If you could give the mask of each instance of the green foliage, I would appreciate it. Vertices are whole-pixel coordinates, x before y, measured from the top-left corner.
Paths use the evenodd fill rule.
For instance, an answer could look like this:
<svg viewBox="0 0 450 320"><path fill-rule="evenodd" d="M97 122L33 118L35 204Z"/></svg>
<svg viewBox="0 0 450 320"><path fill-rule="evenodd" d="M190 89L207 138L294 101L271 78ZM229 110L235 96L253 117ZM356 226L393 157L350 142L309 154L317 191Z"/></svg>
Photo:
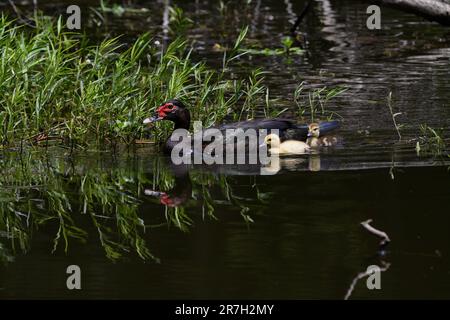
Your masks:
<svg viewBox="0 0 450 320"><path fill-rule="evenodd" d="M178 7L174 6L176 7L169 7L170 19L170 27L171 31L174 35L178 35L183 34L185 33L187 29L193 25L193 21L184 15L184 13L182 9Z"/></svg>
<svg viewBox="0 0 450 320"><path fill-rule="evenodd" d="M319 119L324 119L331 120L336 115L340 117L340 115L334 111L328 110L328 102L335 97L341 94L347 90L347 88L339 87L331 88L323 87L312 90L305 93L304 83L302 82L297 87L294 93L294 101L297 106L297 115L301 118L308 118L308 121L313 122Z"/></svg>
<svg viewBox="0 0 450 320"><path fill-rule="evenodd" d="M400 131L404 125L402 124L398 124L396 117L397 117L403 114L400 112L396 112L395 114L393 109L392 102L392 92L390 92L387 99L388 107L392 118L393 124L395 128L399 138L399 142L402 138L401 133Z"/></svg>
<svg viewBox="0 0 450 320"><path fill-rule="evenodd" d="M284 37L281 42L282 48L261 48L263 49L255 48L251 48L241 49L241 51L248 53L246 54L257 55L273 56L286 55L286 56L293 55L303 55L305 51L298 47L294 47L294 41L292 37Z"/></svg>
<svg viewBox="0 0 450 320"><path fill-rule="evenodd" d="M448 140L443 139L443 130L437 130L425 124L420 126L420 131L421 133L417 142L416 143L416 150L417 154L431 154L435 156L448 156Z"/></svg>
<svg viewBox="0 0 450 320"><path fill-rule="evenodd" d="M70 252L74 242L91 242L98 240L108 258L114 261L134 254L141 259L159 261L158 257L153 255L146 240L145 234L151 229L161 227L173 227L187 233L194 224L195 215L215 220L219 219L214 214L216 205L225 203L236 209L236 214L241 214L245 222L252 222L245 200L234 194L227 177L201 171L188 171L184 177L175 177L164 157L156 157L150 166L132 158L121 157L121 166L107 164L111 160L109 155L103 156L99 153L91 153L87 160L85 156L78 158L76 154L70 160L60 154L61 148L50 148L43 152L25 150L23 153L5 152L0 159L0 246L0 262L11 262L16 254L30 250L31 237L42 229L51 235L53 244L49 246L52 252ZM145 189L149 188L170 194L181 180L190 184L191 190L186 199L174 206L162 206L159 199L145 195ZM142 202L154 202L152 211L142 209ZM160 206L160 210L154 210Z"/></svg>
<svg viewBox="0 0 450 320"><path fill-rule="evenodd" d="M121 5L116 3L110 4L109 1L104 0L100 0L100 12L105 13L111 13L115 16L120 17L127 13L141 13L149 11L147 10L149 9L143 8L141 8L137 9L124 6Z"/></svg>
<svg viewBox="0 0 450 320"><path fill-rule="evenodd" d="M61 30L60 24L45 18L40 18L37 29L29 30L15 25L3 15L0 19L0 133L0 141L3 146L12 146L24 142L47 141L52 138L74 146L100 145L122 143L130 144L148 136L141 121L153 112L154 108L167 99L176 98L184 100L191 105L194 120L200 120L209 125L235 114L243 115L239 110L241 105L246 111L249 105L255 105L264 100L265 89L261 83L261 72L253 72L248 79L227 79L226 66L243 55L239 48L247 32L246 28L242 31L233 49L224 55L224 69L217 71L209 69L203 62L193 62L188 42L182 38L174 39L162 52L159 46L154 45L149 34L144 34L128 47L124 46L118 38L106 39L97 45L89 45L85 36ZM177 18L178 23L187 24L188 20L180 18L181 12L173 8L172 16ZM162 138L163 134L157 125L156 138ZM184 28L174 24L173 29Z"/></svg>
<svg viewBox="0 0 450 320"><path fill-rule="evenodd" d="M141 259L156 258L151 254L142 237L145 227L143 220L137 216L137 209L140 202L137 197L136 181L141 184L146 182L144 177L123 169L118 169L108 172L100 168L86 172L81 172L67 162L56 158L50 162L47 155L24 152L20 155L7 153L0 161L0 169L2 173L0 180L0 237L8 240L13 253L29 250L31 237L34 231L47 225L56 225L52 251L61 250L68 252L72 241L86 242L89 234L74 222L80 220L80 215L86 220L91 220L98 233L98 237L108 258L116 260L132 248ZM0 250L5 252L4 246L0 242Z"/></svg>

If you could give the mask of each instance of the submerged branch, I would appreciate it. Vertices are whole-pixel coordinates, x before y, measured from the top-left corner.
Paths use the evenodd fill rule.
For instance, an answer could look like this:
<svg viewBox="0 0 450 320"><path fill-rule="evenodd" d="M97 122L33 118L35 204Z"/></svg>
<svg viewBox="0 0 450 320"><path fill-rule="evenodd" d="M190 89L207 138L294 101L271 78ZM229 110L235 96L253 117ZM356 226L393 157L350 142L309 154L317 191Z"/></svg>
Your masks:
<svg viewBox="0 0 450 320"><path fill-rule="evenodd" d="M388 244L389 244L391 240L390 239L388 235L384 232L377 229L371 226L370 224L372 221L372 219L368 219L368 220L361 222L361 225L368 231L373 234L382 239L380 243L380 247L384 247Z"/></svg>
<svg viewBox="0 0 450 320"><path fill-rule="evenodd" d="M290 30L291 33L294 34L295 34L296 30L300 24L303 20L304 17L309 10L312 1L308 1L300 14L298 15L296 20L294 24Z"/></svg>
<svg viewBox="0 0 450 320"><path fill-rule="evenodd" d="M358 281L372 274L372 271L369 269L364 272L358 273L358 275L353 279L349 288L344 298L344 300L348 300L350 297ZM384 272L388 270L390 266L390 263L387 263L383 261L380 262L383 264L383 267L379 269L381 271L379 272Z"/></svg>
<svg viewBox="0 0 450 320"><path fill-rule="evenodd" d="M425 18L432 21L435 21L443 25L450 26L450 3L446 1L438 0L378 0L374 2L384 5L393 7L398 9L416 14Z"/></svg>
<svg viewBox="0 0 450 320"><path fill-rule="evenodd" d="M18 9L12 0L8 0L8 1L11 6L17 17L17 21L18 21L23 24L33 28L37 27L34 21L26 17L25 18L25 19L23 18ZM34 7L35 15L36 15L37 6L37 2L36 2ZM33 0L36 1L38 0Z"/></svg>

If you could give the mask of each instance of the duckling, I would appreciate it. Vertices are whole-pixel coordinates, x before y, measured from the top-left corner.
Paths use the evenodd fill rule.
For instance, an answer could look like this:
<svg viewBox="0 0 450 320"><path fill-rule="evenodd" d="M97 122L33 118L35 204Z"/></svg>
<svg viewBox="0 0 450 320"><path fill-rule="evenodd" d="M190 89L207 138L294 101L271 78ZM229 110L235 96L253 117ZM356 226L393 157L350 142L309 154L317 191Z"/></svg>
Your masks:
<svg viewBox="0 0 450 320"><path fill-rule="evenodd" d="M336 145L337 141L336 137L320 137L320 128L318 123L311 123L308 128L308 137L306 143L309 147L314 148L316 148L324 146L331 146Z"/></svg>
<svg viewBox="0 0 450 320"><path fill-rule="evenodd" d="M304 154L308 152L310 148L305 142L294 140L288 140L281 143L279 136L275 134L270 134L265 137L264 141L270 148L270 152L273 154Z"/></svg>

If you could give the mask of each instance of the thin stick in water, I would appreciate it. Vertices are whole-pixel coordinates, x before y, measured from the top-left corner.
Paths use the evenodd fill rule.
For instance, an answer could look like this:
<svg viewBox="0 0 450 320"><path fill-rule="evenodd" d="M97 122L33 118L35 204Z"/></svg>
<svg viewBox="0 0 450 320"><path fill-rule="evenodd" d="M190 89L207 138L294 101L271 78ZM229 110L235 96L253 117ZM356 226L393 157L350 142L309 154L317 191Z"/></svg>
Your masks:
<svg viewBox="0 0 450 320"><path fill-rule="evenodd" d="M368 219L368 220L361 222L361 224L366 230L382 239L380 243L380 246L383 247L387 245L391 241L389 237L386 233L375 228L370 225L370 224L373 220L372 219Z"/></svg>
<svg viewBox="0 0 450 320"><path fill-rule="evenodd" d="M371 272L367 271L363 271L365 272L358 273L358 275L353 279L347 292L344 298L344 300L348 300L350 297L356 285L359 280L368 276L371 275ZM384 272L388 270L390 266L390 263L387 263L383 261L380 262L384 265L382 266L384 267L380 268L380 272Z"/></svg>

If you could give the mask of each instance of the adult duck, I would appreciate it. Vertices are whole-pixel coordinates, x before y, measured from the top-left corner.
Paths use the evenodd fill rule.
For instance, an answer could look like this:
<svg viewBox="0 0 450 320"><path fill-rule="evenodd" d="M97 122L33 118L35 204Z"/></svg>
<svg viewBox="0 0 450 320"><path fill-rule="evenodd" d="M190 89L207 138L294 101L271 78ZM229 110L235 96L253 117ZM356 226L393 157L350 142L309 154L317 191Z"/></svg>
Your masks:
<svg viewBox="0 0 450 320"><path fill-rule="evenodd" d="M278 130L281 139L285 139L306 140L308 133L308 125L304 124L297 124L293 121L288 119L273 118L271 119L258 119L229 123L223 124L211 127L218 130L223 131L231 129L243 129L244 131L248 129L255 129L258 134L260 129L264 129L268 131L273 130ZM179 129L189 130L191 119L190 113L187 107L179 100L174 99L164 103L157 108L154 116L145 119L142 123L147 124L163 120L174 122L174 130ZM334 121L320 123L320 133L325 134L339 127L339 122ZM165 144L164 151L169 154L178 142L169 137Z"/></svg>

